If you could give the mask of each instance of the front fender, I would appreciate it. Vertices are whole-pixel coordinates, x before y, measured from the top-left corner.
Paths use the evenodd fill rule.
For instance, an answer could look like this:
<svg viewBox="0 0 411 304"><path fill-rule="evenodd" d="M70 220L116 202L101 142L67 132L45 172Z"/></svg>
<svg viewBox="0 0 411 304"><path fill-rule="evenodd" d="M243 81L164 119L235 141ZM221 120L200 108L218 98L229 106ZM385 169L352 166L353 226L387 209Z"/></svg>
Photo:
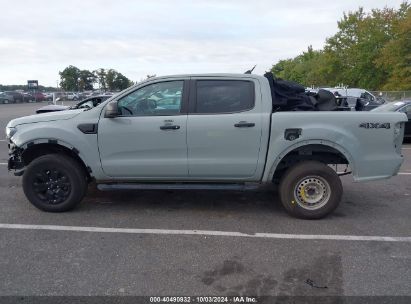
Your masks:
<svg viewBox="0 0 411 304"><path fill-rule="evenodd" d="M14 145L21 150L25 150L29 146L35 144L41 144L48 143L61 145L75 152L79 157L92 171L91 175L97 179L105 178L105 174L102 172L98 148L97 134L85 134L78 129L77 125L82 123L82 121L69 121L49 122L42 122L30 124L26 124L17 126L17 132L11 139ZM87 120L88 124L91 120Z"/></svg>

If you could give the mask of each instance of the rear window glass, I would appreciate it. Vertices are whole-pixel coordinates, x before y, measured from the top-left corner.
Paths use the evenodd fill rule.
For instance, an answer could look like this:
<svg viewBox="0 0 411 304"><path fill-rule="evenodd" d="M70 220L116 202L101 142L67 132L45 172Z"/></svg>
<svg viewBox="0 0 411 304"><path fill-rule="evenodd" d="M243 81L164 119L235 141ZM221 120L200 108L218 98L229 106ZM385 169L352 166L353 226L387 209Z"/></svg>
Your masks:
<svg viewBox="0 0 411 304"><path fill-rule="evenodd" d="M198 80L197 83L196 110L197 113L227 113L245 111L253 108L254 104L254 86L252 82L248 81L213 80Z"/></svg>

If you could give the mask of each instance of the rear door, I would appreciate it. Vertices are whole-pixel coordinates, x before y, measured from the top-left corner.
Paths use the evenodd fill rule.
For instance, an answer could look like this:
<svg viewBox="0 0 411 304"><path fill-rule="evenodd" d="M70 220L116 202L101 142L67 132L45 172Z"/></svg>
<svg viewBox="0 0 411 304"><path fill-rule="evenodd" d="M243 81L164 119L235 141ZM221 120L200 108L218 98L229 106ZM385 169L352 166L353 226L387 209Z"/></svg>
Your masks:
<svg viewBox="0 0 411 304"><path fill-rule="evenodd" d="M255 79L249 78L228 80L220 77L200 78L192 78L190 89L190 97L189 114L187 124L188 165L190 178L201 180L254 180L258 163L262 132L261 96L258 83Z"/></svg>

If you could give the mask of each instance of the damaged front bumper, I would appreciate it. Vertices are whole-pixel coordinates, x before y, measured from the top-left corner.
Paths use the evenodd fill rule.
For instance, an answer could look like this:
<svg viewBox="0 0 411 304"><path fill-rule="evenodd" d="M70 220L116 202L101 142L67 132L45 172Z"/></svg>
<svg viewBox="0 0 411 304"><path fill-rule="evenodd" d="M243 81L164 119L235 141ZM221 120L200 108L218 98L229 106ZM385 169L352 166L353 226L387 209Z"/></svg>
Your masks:
<svg viewBox="0 0 411 304"><path fill-rule="evenodd" d="M21 176L24 172L24 170L25 166L22 158L22 154L23 150L15 145L9 138L8 149L9 147L9 151L8 170L10 171L14 170L14 175L19 176Z"/></svg>

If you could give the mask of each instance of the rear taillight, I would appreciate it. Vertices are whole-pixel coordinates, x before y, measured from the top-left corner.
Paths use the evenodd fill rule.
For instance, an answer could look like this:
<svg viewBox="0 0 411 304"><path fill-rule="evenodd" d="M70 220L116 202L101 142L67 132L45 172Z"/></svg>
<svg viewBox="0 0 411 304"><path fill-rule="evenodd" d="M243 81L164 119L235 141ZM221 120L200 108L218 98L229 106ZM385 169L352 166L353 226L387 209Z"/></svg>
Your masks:
<svg viewBox="0 0 411 304"><path fill-rule="evenodd" d="M404 123L402 122L398 122L400 123L396 123L394 127L394 145L397 153L401 155L401 151L404 134Z"/></svg>

